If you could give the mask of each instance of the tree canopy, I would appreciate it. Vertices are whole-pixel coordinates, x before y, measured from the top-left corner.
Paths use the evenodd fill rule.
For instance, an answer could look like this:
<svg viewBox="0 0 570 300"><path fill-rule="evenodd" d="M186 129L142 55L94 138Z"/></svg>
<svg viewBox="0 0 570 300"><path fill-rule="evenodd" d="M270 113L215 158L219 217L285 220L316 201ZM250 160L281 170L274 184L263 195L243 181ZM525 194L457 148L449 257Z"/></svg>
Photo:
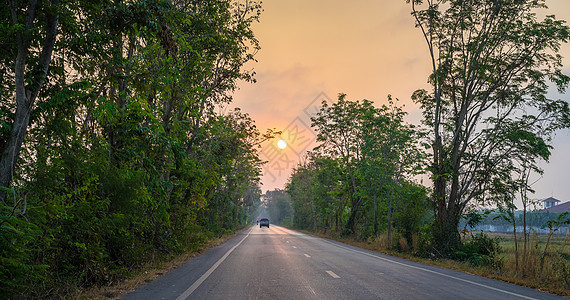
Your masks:
<svg viewBox="0 0 570 300"><path fill-rule="evenodd" d="M442 253L448 253L459 245L458 221L464 211L474 202L497 201L505 194L505 187L510 184L512 174L525 167L517 163L524 152L526 162L533 164L540 159L548 159L550 153L548 142L557 129L570 127L570 111L566 101L547 98L548 83L554 84L560 91L564 91L568 85L570 78L561 72L562 59L558 52L561 44L567 42L570 36L570 29L564 21L548 16L539 20L535 10L546 7L543 0L460 1L438 0L406 0L410 4L416 25L423 34L431 61L432 73L429 79L433 91L417 90L412 98L421 106L424 113L424 122L430 129L430 144L432 149L430 170L433 182L433 200L436 206L435 242Z"/></svg>

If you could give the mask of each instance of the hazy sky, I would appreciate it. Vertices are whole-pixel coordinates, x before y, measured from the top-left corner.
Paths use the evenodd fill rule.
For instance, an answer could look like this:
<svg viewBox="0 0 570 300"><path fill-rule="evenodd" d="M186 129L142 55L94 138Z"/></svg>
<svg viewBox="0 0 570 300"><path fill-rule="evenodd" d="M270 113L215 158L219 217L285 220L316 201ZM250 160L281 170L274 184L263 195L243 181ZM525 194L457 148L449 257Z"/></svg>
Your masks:
<svg viewBox="0 0 570 300"><path fill-rule="evenodd" d="M264 0L261 21L253 27L262 48L256 57L259 62L247 66L256 71L257 84L241 83L240 90L235 93L233 107L239 107L253 118L262 132L267 128L276 128L284 131L283 138L290 144L282 151L276 147L277 140L264 144L261 154L262 159L269 161L264 170L262 191L284 187L293 167L299 162L304 151L315 146L315 133L311 131L309 117L323 99L335 100L339 93L346 93L350 100L369 99L380 105L386 102L388 94L399 99L409 114L407 119L409 123L419 124L421 113L410 99L412 92L420 88L430 89L426 81L430 71L427 49L419 29L415 28L409 5L403 0ZM548 164L544 164L545 174L535 185L536 194L532 197L540 199L552 196L564 202L570 199L570 129L558 133L553 143L555 148ZM548 0L549 14L555 14L558 19L570 20L570 0ZM564 60L565 74L570 74L570 45L566 44L561 50ZM570 102L570 96L553 93L552 97L560 98Z"/></svg>

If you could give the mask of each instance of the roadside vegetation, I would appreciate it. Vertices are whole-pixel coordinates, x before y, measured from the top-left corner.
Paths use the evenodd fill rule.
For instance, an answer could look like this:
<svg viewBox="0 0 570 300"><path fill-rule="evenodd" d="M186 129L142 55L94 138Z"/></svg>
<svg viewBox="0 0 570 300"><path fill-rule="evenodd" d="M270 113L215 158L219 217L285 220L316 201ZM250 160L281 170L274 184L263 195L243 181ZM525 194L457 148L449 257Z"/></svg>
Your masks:
<svg viewBox="0 0 570 300"><path fill-rule="evenodd" d="M194 253L208 243L251 222L260 199L259 180L262 162L258 156L258 144L272 136L272 132L260 133L249 116L238 109L224 112L220 108L231 102L231 94L240 80L253 81L252 72L241 69L260 47L250 27L258 20L261 8L257 2L238 3L227 0L201 1L65 1L14 1L0 8L0 160L0 298L53 299L74 295L85 289L121 282L149 263L159 263L186 252Z"/></svg>

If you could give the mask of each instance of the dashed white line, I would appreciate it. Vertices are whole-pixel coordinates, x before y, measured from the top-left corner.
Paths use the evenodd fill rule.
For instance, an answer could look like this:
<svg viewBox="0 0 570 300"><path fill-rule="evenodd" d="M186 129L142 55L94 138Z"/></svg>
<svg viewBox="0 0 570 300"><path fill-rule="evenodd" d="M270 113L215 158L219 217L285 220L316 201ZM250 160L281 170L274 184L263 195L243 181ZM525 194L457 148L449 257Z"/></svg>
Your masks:
<svg viewBox="0 0 570 300"><path fill-rule="evenodd" d="M339 276L332 271L328 270L325 272L327 273L332 277L336 279L336 278L340 278L340 276Z"/></svg>
<svg viewBox="0 0 570 300"><path fill-rule="evenodd" d="M298 248L296 246L292 246L294 248Z"/></svg>
<svg viewBox="0 0 570 300"><path fill-rule="evenodd" d="M311 256L307 254L304 254L304 256L306 256L308 258L312 257Z"/></svg>

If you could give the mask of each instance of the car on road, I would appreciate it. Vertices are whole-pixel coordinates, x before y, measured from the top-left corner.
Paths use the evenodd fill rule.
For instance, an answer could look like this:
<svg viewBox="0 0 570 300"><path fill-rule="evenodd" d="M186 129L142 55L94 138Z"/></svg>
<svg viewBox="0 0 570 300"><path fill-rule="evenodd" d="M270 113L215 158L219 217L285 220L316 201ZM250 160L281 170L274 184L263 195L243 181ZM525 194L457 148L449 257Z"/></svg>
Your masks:
<svg viewBox="0 0 570 300"><path fill-rule="evenodd" d="M269 227L269 220L266 218L261 218L259 222L260 228L263 228L261 227L266 226L268 229Z"/></svg>

